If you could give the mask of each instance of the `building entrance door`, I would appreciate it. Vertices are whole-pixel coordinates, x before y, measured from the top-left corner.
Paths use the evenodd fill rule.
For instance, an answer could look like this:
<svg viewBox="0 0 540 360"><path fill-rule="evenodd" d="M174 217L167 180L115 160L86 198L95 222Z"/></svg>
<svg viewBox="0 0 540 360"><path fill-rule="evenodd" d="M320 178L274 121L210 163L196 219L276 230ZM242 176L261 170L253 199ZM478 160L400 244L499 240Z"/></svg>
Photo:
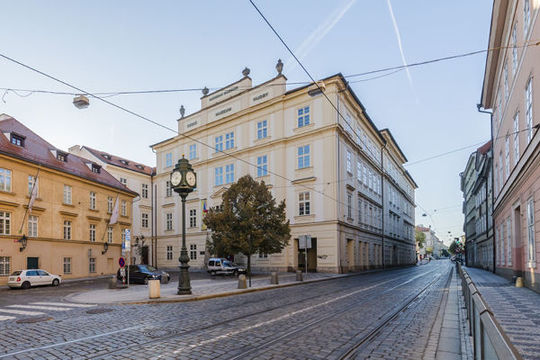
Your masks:
<svg viewBox="0 0 540 360"><path fill-rule="evenodd" d="M524 262L524 253L525 247L523 246L523 242L521 234L521 228L522 224L521 223L520 208L519 206L514 209L514 217L513 221L514 227L514 243L515 248L513 252L514 259L514 276L523 276Z"/></svg>
<svg viewBox="0 0 540 360"><path fill-rule="evenodd" d="M27 257L27 269L38 269L39 267L39 258L37 257Z"/></svg>
<svg viewBox="0 0 540 360"><path fill-rule="evenodd" d="M355 269L355 241L352 239L347 239L347 248L348 272L353 272Z"/></svg>
<svg viewBox="0 0 540 360"><path fill-rule="evenodd" d="M308 272L316 272L317 266L317 238L311 238L311 247L307 251L307 268ZM306 253L304 248L300 248L298 240L296 241L297 247L298 259L298 269L305 272L306 268Z"/></svg>
<svg viewBox="0 0 540 360"><path fill-rule="evenodd" d="M141 264L143 264L148 265L149 253L149 247L147 246L143 246L141 249Z"/></svg>

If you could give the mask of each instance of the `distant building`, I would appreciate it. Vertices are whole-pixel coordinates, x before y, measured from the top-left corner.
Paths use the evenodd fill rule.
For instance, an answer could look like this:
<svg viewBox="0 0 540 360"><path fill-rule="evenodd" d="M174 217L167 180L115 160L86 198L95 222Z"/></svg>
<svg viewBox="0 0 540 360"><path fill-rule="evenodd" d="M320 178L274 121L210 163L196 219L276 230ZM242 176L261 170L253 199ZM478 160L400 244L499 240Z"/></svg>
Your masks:
<svg viewBox="0 0 540 360"><path fill-rule="evenodd" d="M420 256L423 258L428 255L431 255L437 258L441 256L443 249L447 250L448 248L436 235L435 231L430 226L426 227L420 224L421 225L417 225L415 229L425 235L424 247L419 249L419 254L423 256Z"/></svg>
<svg viewBox="0 0 540 360"><path fill-rule="evenodd" d="M496 244L495 248L496 272L508 278L515 276L523 276L525 285L540 292L540 268L538 263L540 255L540 136L538 132L540 117L540 47L535 44L540 38L540 25L539 16L540 2L536 0L494 0L488 48L481 100L481 107L492 110L491 122L493 146L494 209L493 213Z"/></svg>
<svg viewBox="0 0 540 360"><path fill-rule="evenodd" d="M307 268L313 271L344 272L387 266L415 264L414 215L414 193L417 186L403 165L407 160L388 128L379 131L367 114L365 109L340 73L317 82L323 91L314 84L286 90L286 78L279 69L277 76L254 87L247 68L242 79L210 94L204 90L200 110L178 120L178 135L152 146L157 154L158 261L160 265L175 266L179 251L180 218L181 212L179 197L171 191L170 174L177 161L184 153L198 174L198 189L187 197L187 243L191 266L203 267L208 232L202 223L205 209L220 205L223 192L240 177L247 174L267 184L277 201L286 200L286 213L291 225L291 243L279 254L256 254L252 260L253 267L260 269L285 271L306 268L298 238L302 235L311 235L311 247L308 251ZM326 94L341 113L342 118L321 92ZM201 143L210 144L211 149Z"/></svg>
<svg viewBox="0 0 540 360"><path fill-rule="evenodd" d="M460 174L461 180L461 188L464 200L463 205L464 214L465 249L466 256L465 259L467 266L472 266L493 270L493 244L492 209L492 164L491 141L489 141L470 155L464 172Z"/></svg>
<svg viewBox="0 0 540 360"><path fill-rule="evenodd" d="M0 284L5 284L10 273L16 270L39 268L58 274L65 278L80 278L116 273L118 259L121 255L121 246L124 230L131 228L132 218L131 209L133 198L138 195L123 185L97 163L63 151L50 144L12 117L2 114L0 118ZM117 223L109 224L117 198L118 204Z"/></svg>
<svg viewBox="0 0 540 360"><path fill-rule="evenodd" d="M132 257L132 263L141 264L148 264L155 265L156 261L153 255L156 251L153 251L155 245L154 228L155 218L152 205L154 200L153 181L153 177L155 174L155 168L95 149L85 146L75 145L69 148L69 152L79 156L96 162L123 184L133 191L140 195L134 199L132 207L132 217L133 221L131 233Z"/></svg>

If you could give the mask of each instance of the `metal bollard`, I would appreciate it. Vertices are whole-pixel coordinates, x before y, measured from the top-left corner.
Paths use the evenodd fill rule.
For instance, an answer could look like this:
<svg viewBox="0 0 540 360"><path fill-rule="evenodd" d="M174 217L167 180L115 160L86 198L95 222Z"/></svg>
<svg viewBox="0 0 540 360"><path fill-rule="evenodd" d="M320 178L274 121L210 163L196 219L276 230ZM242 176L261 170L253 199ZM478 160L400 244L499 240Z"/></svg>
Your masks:
<svg viewBox="0 0 540 360"><path fill-rule="evenodd" d="M296 273L296 281L303 281L303 274L301 270L297 270Z"/></svg>
<svg viewBox="0 0 540 360"><path fill-rule="evenodd" d="M278 277L278 276L277 272L271 272L271 284L279 284Z"/></svg>
<svg viewBox="0 0 540 360"><path fill-rule="evenodd" d="M246 276L244 274L240 274L238 278L238 289L246 289L247 287Z"/></svg>
<svg viewBox="0 0 540 360"><path fill-rule="evenodd" d="M117 286L117 280L116 275L113 275L110 280L109 285L109 289L115 289Z"/></svg>

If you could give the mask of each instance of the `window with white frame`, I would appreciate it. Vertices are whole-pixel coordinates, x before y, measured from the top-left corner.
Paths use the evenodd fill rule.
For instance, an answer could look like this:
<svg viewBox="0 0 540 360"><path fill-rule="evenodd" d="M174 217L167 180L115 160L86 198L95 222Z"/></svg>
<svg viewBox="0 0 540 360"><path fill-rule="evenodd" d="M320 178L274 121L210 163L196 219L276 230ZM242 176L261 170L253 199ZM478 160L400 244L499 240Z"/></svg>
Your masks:
<svg viewBox="0 0 540 360"><path fill-rule="evenodd" d="M127 216L127 202L124 200L122 200L121 203L121 215L123 216Z"/></svg>
<svg viewBox="0 0 540 360"><path fill-rule="evenodd" d="M216 167L215 170L215 175L214 182L215 186L223 185L223 167Z"/></svg>
<svg viewBox="0 0 540 360"><path fill-rule="evenodd" d="M90 192L89 197L90 197L89 202L89 207L91 210L95 210L96 208L96 193L94 192Z"/></svg>
<svg viewBox="0 0 540 360"><path fill-rule="evenodd" d="M513 76L515 76L517 69L518 56L517 49L517 23L515 23L513 27L512 34L512 72Z"/></svg>
<svg viewBox="0 0 540 360"><path fill-rule="evenodd" d="M362 171L361 162L359 161L357 161L357 178L360 182L362 178Z"/></svg>
<svg viewBox="0 0 540 360"><path fill-rule="evenodd" d="M298 197L299 201L299 210L298 214L301 215L309 215L311 214L310 207L311 209L310 202L310 192L301 192Z"/></svg>
<svg viewBox="0 0 540 360"><path fill-rule="evenodd" d="M9 276L11 272L11 258L8 256L0 256L0 276Z"/></svg>
<svg viewBox="0 0 540 360"><path fill-rule="evenodd" d="M119 179L120 183L121 183L125 186L127 186L127 179L125 178L120 177Z"/></svg>
<svg viewBox="0 0 540 360"><path fill-rule="evenodd" d="M537 265L535 263L536 259L535 251L536 253L535 240L534 215L534 201L532 197L527 203L527 243L529 267L533 267Z"/></svg>
<svg viewBox="0 0 540 360"><path fill-rule="evenodd" d="M90 224L89 227L89 241L94 242L96 241L96 225L94 224Z"/></svg>
<svg viewBox="0 0 540 360"><path fill-rule="evenodd" d="M172 195L172 186L171 182L167 180L166 183L166 192L165 196L167 197L171 197Z"/></svg>
<svg viewBox="0 0 540 360"><path fill-rule="evenodd" d="M0 191L11 192L12 173L11 170L0 168Z"/></svg>
<svg viewBox="0 0 540 360"><path fill-rule="evenodd" d="M167 213L166 216L166 230L169 231L173 230L173 214L171 213Z"/></svg>
<svg viewBox="0 0 540 360"><path fill-rule="evenodd" d="M166 254L167 260L172 260L173 258L173 246L169 245L167 245L166 250Z"/></svg>
<svg viewBox="0 0 540 360"><path fill-rule="evenodd" d="M234 164L229 164L225 166L225 183L229 184L234 182Z"/></svg>
<svg viewBox="0 0 540 360"><path fill-rule="evenodd" d="M195 244L190 244L190 260L196 260L197 258L197 245Z"/></svg>
<svg viewBox="0 0 540 360"><path fill-rule="evenodd" d="M196 209L190 209L189 213L189 217L190 227L193 228L197 226L197 213Z"/></svg>
<svg viewBox="0 0 540 360"><path fill-rule="evenodd" d="M11 214L10 212L0 211L0 235L10 235L11 223Z"/></svg>
<svg viewBox="0 0 540 360"><path fill-rule="evenodd" d="M298 169L300 169L310 167L310 145L304 145L306 146L302 146L298 147L297 152L297 159Z"/></svg>
<svg viewBox="0 0 540 360"><path fill-rule="evenodd" d="M216 152L223 151L223 135L220 135L215 137L215 150Z"/></svg>
<svg viewBox="0 0 540 360"><path fill-rule="evenodd" d="M528 0L524 0L524 6L523 11L524 9L523 16L523 29L524 33L523 35L525 39L526 39L530 24L530 1Z"/></svg>
<svg viewBox="0 0 540 360"><path fill-rule="evenodd" d="M359 195L358 198L358 223L361 223L362 219L362 212L363 200Z"/></svg>
<svg viewBox="0 0 540 360"><path fill-rule="evenodd" d="M532 100L532 76L528 81L526 86L525 103L525 113L527 128L527 144L532 140L533 134L533 116L532 112L533 110L532 105L533 107Z"/></svg>
<svg viewBox="0 0 540 360"><path fill-rule="evenodd" d="M112 213L113 209L113 199L112 197L108 197L107 200L107 211L109 214Z"/></svg>
<svg viewBox="0 0 540 360"><path fill-rule="evenodd" d="M123 229L119 230L121 231L121 243L124 244L126 239L126 234L125 230L127 229Z"/></svg>
<svg viewBox="0 0 540 360"><path fill-rule="evenodd" d="M107 229L107 243L112 243L113 241L113 228L109 226Z"/></svg>
<svg viewBox="0 0 540 360"><path fill-rule="evenodd" d="M508 218L506 227L507 231L507 255L506 253L507 260L507 264L508 266L512 266L512 227L511 220L512 219Z"/></svg>
<svg viewBox="0 0 540 360"><path fill-rule="evenodd" d="M348 149L346 152L346 169L349 174L352 174L352 154Z"/></svg>
<svg viewBox="0 0 540 360"><path fill-rule="evenodd" d="M258 254L258 258L261 259L266 259L268 258L268 254L266 253L259 252Z"/></svg>
<svg viewBox="0 0 540 360"><path fill-rule="evenodd" d="M516 165L519 160L520 156L519 147L519 114L517 111L516 113L513 120L514 124L513 128L514 134L514 165Z"/></svg>
<svg viewBox="0 0 540 360"><path fill-rule="evenodd" d="M232 149L235 147L234 144L234 132L230 132L225 134L225 147L228 151L228 149Z"/></svg>
<svg viewBox="0 0 540 360"><path fill-rule="evenodd" d="M63 196L63 203L71 205L72 203L72 187L68 185L64 185Z"/></svg>
<svg viewBox="0 0 540 360"><path fill-rule="evenodd" d="M257 176L259 177L268 175L268 170L267 155L265 155L257 157Z"/></svg>
<svg viewBox="0 0 540 360"><path fill-rule="evenodd" d="M257 139L262 139L267 137L267 120L262 120L264 121L257 122Z"/></svg>
<svg viewBox="0 0 540 360"><path fill-rule="evenodd" d="M192 160L197 158L197 149L196 144L192 144L190 145L189 146L189 160Z"/></svg>
<svg viewBox="0 0 540 360"><path fill-rule="evenodd" d="M347 193L347 215L348 219L352 219L352 193Z"/></svg>
<svg viewBox="0 0 540 360"><path fill-rule="evenodd" d="M96 258L91 258L93 257L89 258L89 273L95 273L96 271Z"/></svg>
<svg viewBox="0 0 540 360"><path fill-rule="evenodd" d="M165 156L165 167L171 167L172 165L172 153L166 153Z"/></svg>
<svg viewBox="0 0 540 360"><path fill-rule="evenodd" d="M147 199L148 197L148 184L142 184L142 189L141 194L142 198L143 198Z"/></svg>
<svg viewBox="0 0 540 360"><path fill-rule="evenodd" d="M66 274L71 274L71 257L63 257L63 273Z"/></svg>
<svg viewBox="0 0 540 360"><path fill-rule="evenodd" d="M141 227L144 228L148 228L149 224L149 214L147 213L141 213Z"/></svg>
<svg viewBox="0 0 540 360"><path fill-rule="evenodd" d="M28 218L28 236L31 237L38 237L38 217L33 215L29 215Z"/></svg>
<svg viewBox="0 0 540 360"><path fill-rule="evenodd" d="M63 238L66 240L71 240L71 235L72 225L71 221L67 220L66 219L63 223Z"/></svg>
<svg viewBox="0 0 540 360"><path fill-rule="evenodd" d="M310 108L311 107L307 106L297 110L297 124L299 128L310 124Z"/></svg>
<svg viewBox="0 0 540 360"><path fill-rule="evenodd" d="M506 180L509 176L510 162L510 137L508 134L505 138L505 178Z"/></svg>
<svg viewBox="0 0 540 360"><path fill-rule="evenodd" d="M39 189L38 185L39 183L34 176L28 176L28 196L32 196L31 195L35 184L36 190L36 196L37 194Z"/></svg>

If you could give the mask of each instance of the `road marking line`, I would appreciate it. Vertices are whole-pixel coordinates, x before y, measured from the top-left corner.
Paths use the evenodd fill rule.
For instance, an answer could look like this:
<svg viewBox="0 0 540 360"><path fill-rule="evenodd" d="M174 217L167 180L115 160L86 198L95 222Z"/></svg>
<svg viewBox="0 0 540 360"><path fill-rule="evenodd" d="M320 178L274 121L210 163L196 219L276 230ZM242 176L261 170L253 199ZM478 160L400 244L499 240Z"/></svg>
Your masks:
<svg viewBox="0 0 540 360"><path fill-rule="evenodd" d="M9 316L1 316L0 314L0 321L11 320L11 319L15 319L15 317Z"/></svg>
<svg viewBox="0 0 540 360"><path fill-rule="evenodd" d="M33 310L31 309L39 310L43 310L62 311L67 311L74 310L74 308L66 308L46 306L30 305L10 305L6 307L13 308L17 308L28 309Z"/></svg>
<svg viewBox="0 0 540 360"><path fill-rule="evenodd" d="M64 307L72 307L76 308L78 307L83 308L90 307L94 307L97 305L91 304L79 304L71 303L51 302L33 302L30 304L41 305L61 306Z"/></svg>
<svg viewBox="0 0 540 360"><path fill-rule="evenodd" d="M121 332L136 329L143 327L142 324L138 326L130 327L106 333L95 335L77 339L59 343L44 346L33 348L23 350L11 353L4 354L0 355L0 358L11 357L19 354L33 351L37 351L54 347L59 346L70 344L82 341L89 340L118 333Z"/></svg>
<svg viewBox="0 0 540 360"><path fill-rule="evenodd" d="M42 312L38 312L26 311L11 309L4 309L0 308L0 312L9 313L9 314L26 315L33 316L40 315L44 315L44 313Z"/></svg>

